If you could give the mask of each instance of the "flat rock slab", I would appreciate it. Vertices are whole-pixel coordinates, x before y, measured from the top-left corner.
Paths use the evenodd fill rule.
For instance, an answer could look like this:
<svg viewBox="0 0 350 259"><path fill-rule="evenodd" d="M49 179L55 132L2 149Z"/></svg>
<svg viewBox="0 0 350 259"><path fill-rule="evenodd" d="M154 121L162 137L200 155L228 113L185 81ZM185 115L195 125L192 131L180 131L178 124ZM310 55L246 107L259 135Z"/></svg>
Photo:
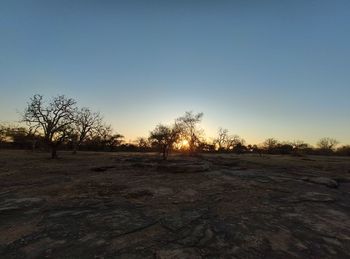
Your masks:
<svg viewBox="0 0 350 259"><path fill-rule="evenodd" d="M316 184L324 185L330 188L337 188L338 186L338 182L335 180L330 178L324 177L303 177L302 180Z"/></svg>
<svg viewBox="0 0 350 259"><path fill-rule="evenodd" d="M199 210L189 210L183 211L169 215L168 215L161 219L161 224L166 228L171 230L172 231L176 231L183 228L187 226L192 222L200 218L205 215L206 211L198 209Z"/></svg>
<svg viewBox="0 0 350 259"><path fill-rule="evenodd" d="M210 168L210 164L205 162L193 163L173 162L166 162L158 165L157 170L160 171L168 173L191 173L204 172L209 170Z"/></svg>
<svg viewBox="0 0 350 259"><path fill-rule="evenodd" d="M350 258L350 206L349 177L350 159L344 158L315 156L311 157L240 155L229 154L192 156L171 155L164 163L157 154L129 153L79 153L75 156L62 152L62 159L54 160L48 159L46 153L36 153L0 150L0 163L6 173L0 175L0 258L119 258L136 259L143 258L304 258ZM312 159L312 163L302 159Z"/></svg>
<svg viewBox="0 0 350 259"><path fill-rule="evenodd" d="M330 202L335 201L335 198L328 194L315 192L308 192L299 196L298 195L298 200L301 201L321 202Z"/></svg>
<svg viewBox="0 0 350 259"><path fill-rule="evenodd" d="M42 205L42 204L45 200L43 198L31 197L25 197L21 198L9 198L5 199L1 202L0 203L0 213L5 213L6 211L19 210L24 210L24 209Z"/></svg>

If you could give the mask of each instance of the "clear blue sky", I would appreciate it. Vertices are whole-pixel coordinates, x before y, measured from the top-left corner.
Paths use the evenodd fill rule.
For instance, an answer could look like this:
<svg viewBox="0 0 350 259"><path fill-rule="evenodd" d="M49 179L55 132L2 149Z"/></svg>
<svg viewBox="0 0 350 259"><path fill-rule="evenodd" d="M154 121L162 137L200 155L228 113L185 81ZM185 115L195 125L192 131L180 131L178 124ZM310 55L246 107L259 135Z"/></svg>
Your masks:
<svg viewBox="0 0 350 259"><path fill-rule="evenodd" d="M335 137L344 144L350 144L350 0L344 0L277 0L197 1L193 0L131 1L59 1L1 0L0 8L0 121L13 121L18 119L17 111L22 111L28 98L36 93L52 96L62 94L75 98L81 106L88 106L101 112L117 131L125 135L127 140L140 136L147 136L149 131L159 122L170 122L187 111L204 112L203 126L208 137L214 136L219 126L229 129L231 133L239 134L250 143L258 143L269 137L285 140L301 139L313 144L323 136Z"/></svg>

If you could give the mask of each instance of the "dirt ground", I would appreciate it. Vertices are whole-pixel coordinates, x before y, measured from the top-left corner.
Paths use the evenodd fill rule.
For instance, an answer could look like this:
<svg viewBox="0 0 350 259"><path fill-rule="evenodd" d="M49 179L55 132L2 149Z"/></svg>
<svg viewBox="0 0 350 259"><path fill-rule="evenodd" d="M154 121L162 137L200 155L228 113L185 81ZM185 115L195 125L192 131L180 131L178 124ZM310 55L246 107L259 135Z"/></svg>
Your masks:
<svg viewBox="0 0 350 259"><path fill-rule="evenodd" d="M162 162L156 154L114 153L102 153L82 152L75 155L61 151L59 160L50 160L48 154L23 151L0 151L0 258L188 258L350 258L350 158L336 157L307 156L303 157L283 156L232 155L228 154L202 155L194 157L173 155L168 162Z"/></svg>

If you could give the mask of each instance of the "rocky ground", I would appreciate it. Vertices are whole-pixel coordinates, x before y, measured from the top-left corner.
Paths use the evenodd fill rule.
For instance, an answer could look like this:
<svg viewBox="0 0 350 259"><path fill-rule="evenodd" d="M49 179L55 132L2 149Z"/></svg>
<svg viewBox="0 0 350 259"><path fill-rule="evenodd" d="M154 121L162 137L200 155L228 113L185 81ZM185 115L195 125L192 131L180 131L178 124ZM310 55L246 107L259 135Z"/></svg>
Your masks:
<svg viewBox="0 0 350 259"><path fill-rule="evenodd" d="M156 154L106 153L82 152L75 156L68 153L60 153L61 158L57 160L48 160L48 154L19 151L0 151L0 258L196 258L350 258L350 158L334 157L312 157L233 155L172 156L168 162L161 162Z"/></svg>

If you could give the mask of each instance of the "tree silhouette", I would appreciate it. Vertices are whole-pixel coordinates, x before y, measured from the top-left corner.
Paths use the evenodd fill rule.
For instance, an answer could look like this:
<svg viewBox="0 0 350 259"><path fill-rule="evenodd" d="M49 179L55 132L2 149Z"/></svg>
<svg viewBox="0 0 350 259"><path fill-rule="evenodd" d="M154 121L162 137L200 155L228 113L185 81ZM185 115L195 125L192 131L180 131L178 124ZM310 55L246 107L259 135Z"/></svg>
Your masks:
<svg viewBox="0 0 350 259"><path fill-rule="evenodd" d="M318 147L322 150L327 152L331 152L335 150L334 149L339 143L336 139L327 137L323 137L325 138L321 138L317 144Z"/></svg>
<svg viewBox="0 0 350 259"><path fill-rule="evenodd" d="M37 94L31 98L24 112L22 121L27 123L31 129L39 129L43 134L44 140L51 150L51 158L57 158L57 147L66 140L66 139L72 131L72 125L74 121L74 116L76 109L75 104L76 104L75 100L66 97L62 95L55 97L47 104L43 101L43 96Z"/></svg>
<svg viewBox="0 0 350 259"><path fill-rule="evenodd" d="M240 153L241 153L245 147L244 144L245 144L245 140L239 136L237 135L232 135L234 136L229 136L227 139L227 150L237 151L235 152Z"/></svg>
<svg viewBox="0 0 350 259"><path fill-rule="evenodd" d="M73 153L76 153L80 146L86 139L89 135L94 133L97 132L102 123L102 118L99 113L93 112L88 108L84 107L83 107L75 113L74 124L74 129L72 139L74 147L74 149Z"/></svg>
<svg viewBox="0 0 350 259"><path fill-rule="evenodd" d="M295 141L291 142L291 144L295 150L299 150L303 149L308 148L309 145L303 141L301 140L293 140Z"/></svg>
<svg viewBox="0 0 350 259"><path fill-rule="evenodd" d="M4 125L0 125L0 142L2 142L6 140L7 134L7 129Z"/></svg>
<svg viewBox="0 0 350 259"><path fill-rule="evenodd" d="M269 138L265 140L263 144L264 148L268 153L272 153L273 151L276 147L278 143L279 142L275 139L273 138Z"/></svg>
<svg viewBox="0 0 350 259"><path fill-rule="evenodd" d="M218 151L221 151L227 149L227 142L229 137L228 134L228 130L220 127L218 130L218 136L215 140L214 138L214 144L217 148Z"/></svg>
<svg viewBox="0 0 350 259"><path fill-rule="evenodd" d="M337 149L337 154L339 155L343 155L350 156L350 145L347 145L343 146Z"/></svg>
<svg viewBox="0 0 350 259"><path fill-rule="evenodd" d="M107 147L109 151L113 151L114 149L122 144L124 140L124 136L120 134L116 133L111 135L110 135L105 142Z"/></svg>
<svg viewBox="0 0 350 259"><path fill-rule="evenodd" d="M198 129L198 125L201 121L203 116L203 113L192 114L194 113L192 112L186 112L184 116L180 117L176 120L176 123L181 129L182 138L186 139L188 141L189 149L190 152L193 153L199 145L201 141L200 142L200 138L202 134L202 130Z"/></svg>
<svg viewBox="0 0 350 259"><path fill-rule="evenodd" d="M150 148L150 145L149 140L143 137L139 137L138 139L137 137L135 144L136 142L136 144L139 149L139 150L144 151L145 151Z"/></svg>
<svg viewBox="0 0 350 259"><path fill-rule="evenodd" d="M97 132L97 135L98 141L103 147L109 151L113 151L114 148L120 145L123 141L124 136L120 134L114 133L113 135L113 130L111 126L112 125L103 124L99 126L96 132Z"/></svg>
<svg viewBox="0 0 350 259"><path fill-rule="evenodd" d="M163 160L167 160L169 153L173 146L175 142L179 139L181 131L177 124L171 127L160 124L159 123L154 130L150 132L150 135L149 140L154 142L153 143L160 149L162 154L163 154Z"/></svg>
<svg viewBox="0 0 350 259"><path fill-rule="evenodd" d="M214 144L217 148L218 151L224 151L222 150L229 151L234 151L238 153L241 153L245 147L244 145L245 141L244 139L237 135L229 135L227 129L219 128L218 133L218 137L214 140Z"/></svg>

